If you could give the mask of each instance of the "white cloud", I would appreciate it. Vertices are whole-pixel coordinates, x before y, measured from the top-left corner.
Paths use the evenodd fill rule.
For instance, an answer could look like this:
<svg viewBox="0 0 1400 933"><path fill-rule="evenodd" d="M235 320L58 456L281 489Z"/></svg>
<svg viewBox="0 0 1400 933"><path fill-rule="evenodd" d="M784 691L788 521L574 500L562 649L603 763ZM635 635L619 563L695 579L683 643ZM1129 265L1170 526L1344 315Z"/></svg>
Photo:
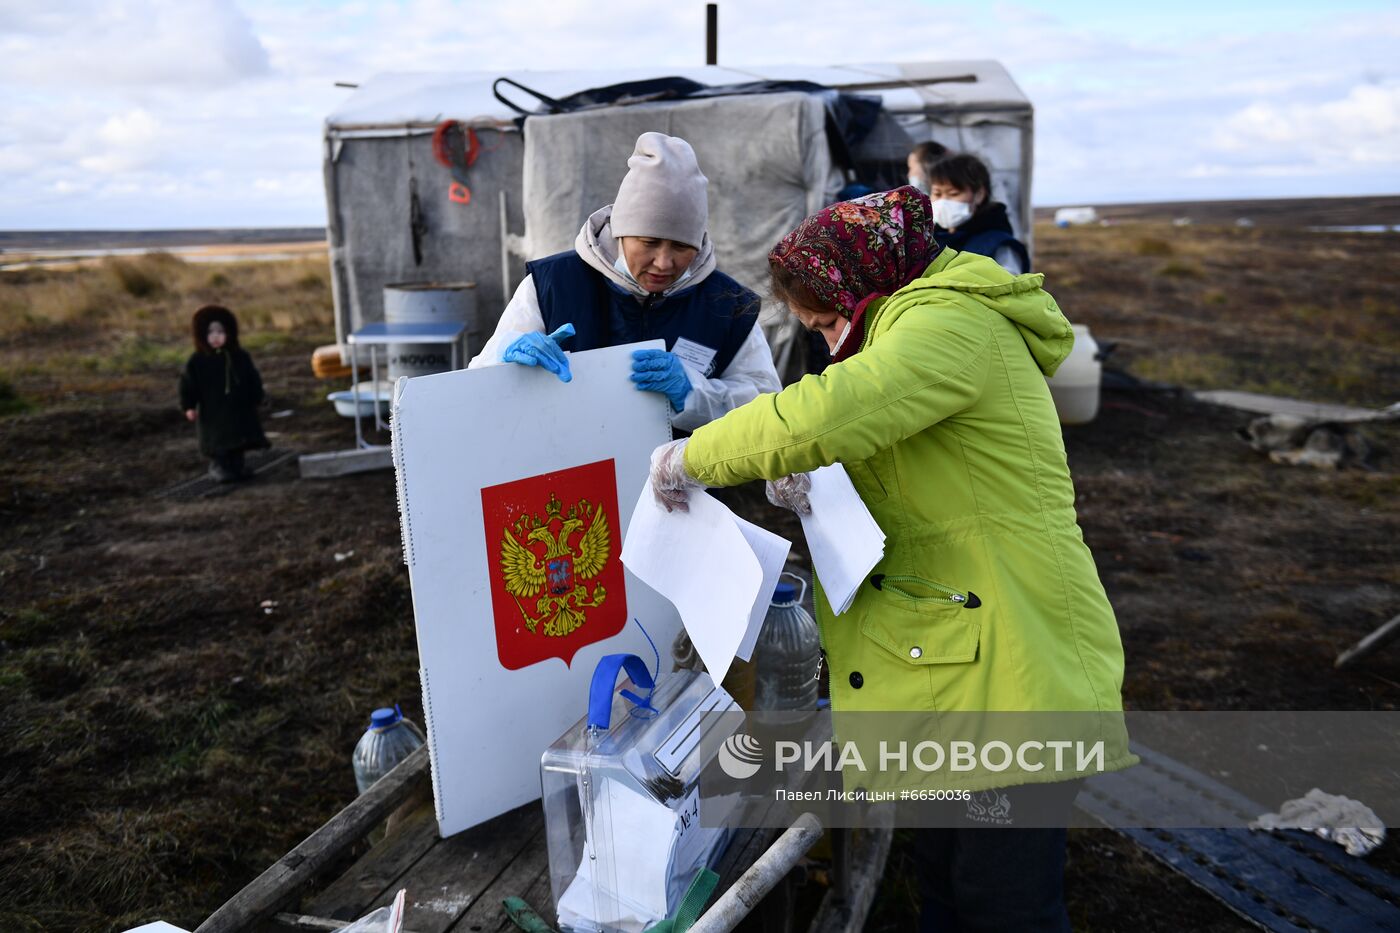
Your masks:
<svg viewBox="0 0 1400 933"><path fill-rule="evenodd" d="M292 197L319 196L324 194L324 184L321 174L317 171L297 171L273 177L259 177L253 180L252 190L261 195L273 195L279 197Z"/></svg>
<svg viewBox="0 0 1400 933"><path fill-rule="evenodd" d="M704 53L702 4L658 4L653 0L510 0L504 3L423 1L292 4L274 0L91 0L32 3L0 2L0 227L116 226L317 223L325 216L320 172L322 120L351 93L332 85L386 71L521 71L699 64ZM1199 28L1190 41L1131 26L1129 13L1109 19L1030 3L994 7L872 0L858 10L834 0L750 0L721 10L720 61L727 65L992 58L1002 61L1036 106L1036 201L1043 203L1399 190L1400 12L1356 13L1339 6L1309 22L1278 15L1254 32Z"/></svg>
<svg viewBox="0 0 1400 933"><path fill-rule="evenodd" d="M128 173L153 164L161 153L163 144L170 137L159 122L146 110L138 108L123 114L114 115L99 127L95 135L94 153L78 158L78 165L87 170L103 174Z"/></svg>
<svg viewBox="0 0 1400 933"><path fill-rule="evenodd" d="M1400 82L1384 85L1363 84L1353 87L1342 97L1317 103L1259 100L1229 116L1213 139L1214 145L1223 151L1235 153L1268 152L1288 152L1296 159L1318 163L1339 162L1345 165L1387 164L1400 166Z"/></svg>
<svg viewBox="0 0 1400 933"><path fill-rule="evenodd" d="M13 145L0 148L0 173L11 173L15 174L28 173L41 165L40 155L31 148Z"/></svg>
<svg viewBox="0 0 1400 933"><path fill-rule="evenodd" d="M1191 179L1225 179L1245 177L1254 178L1296 178L1317 175L1318 171L1313 165L1270 163L1251 165L1208 163L1201 162L1193 165L1185 171L1184 177Z"/></svg>
<svg viewBox="0 0 1400 933"><path fill-rule="evenodd" d="M162 85L185 87L217 85L263 74L268 72L268 58L250 23L231 0L79 0L46 4L43 14L6 15L0 35L0 78L36 85L84 87Z"/></svg>

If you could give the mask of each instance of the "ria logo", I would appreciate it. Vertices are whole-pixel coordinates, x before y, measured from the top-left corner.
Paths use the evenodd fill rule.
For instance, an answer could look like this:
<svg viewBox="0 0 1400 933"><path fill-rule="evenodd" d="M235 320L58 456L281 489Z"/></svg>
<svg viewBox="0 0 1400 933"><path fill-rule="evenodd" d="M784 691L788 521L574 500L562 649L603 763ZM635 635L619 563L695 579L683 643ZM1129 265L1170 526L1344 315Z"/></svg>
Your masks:
<svg viewBox="0 0 1400 933"><path fill-rule="evenodd" d="M718 759L722 770L730 777L736 779L746 779L752 777L760 770L763 758L762 747L756 739L746 733L735 733L725 740L718 753Z"/></svg>

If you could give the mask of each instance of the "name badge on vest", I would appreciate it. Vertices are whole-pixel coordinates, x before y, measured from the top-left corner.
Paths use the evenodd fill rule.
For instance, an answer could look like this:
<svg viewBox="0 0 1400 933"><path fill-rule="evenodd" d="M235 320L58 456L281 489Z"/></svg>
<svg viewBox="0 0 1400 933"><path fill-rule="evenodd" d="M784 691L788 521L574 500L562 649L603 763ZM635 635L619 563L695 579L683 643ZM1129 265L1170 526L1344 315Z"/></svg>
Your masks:
<svg viewBox="0 0 1400 933"><path fill-rule="evenodd" d="M716 350L684 338L678 338L671 350L684 361L691 364L705 376L709 377L717 354Z"/></svg>

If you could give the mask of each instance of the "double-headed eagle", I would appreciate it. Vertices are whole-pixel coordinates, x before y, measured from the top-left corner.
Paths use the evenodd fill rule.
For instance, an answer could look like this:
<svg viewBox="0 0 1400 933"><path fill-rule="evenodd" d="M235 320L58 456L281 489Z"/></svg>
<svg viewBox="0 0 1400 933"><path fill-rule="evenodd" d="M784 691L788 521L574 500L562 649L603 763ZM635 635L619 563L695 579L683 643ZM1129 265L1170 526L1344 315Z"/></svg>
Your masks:
<svg viewBox="0 0 1400 933"><path fill-rule="evenodd" d="M605 511L583 499L565 513L557 496L551 494L544 517L521 516L515 523L504 530L500 553L500 564L506 590L513 596L529 631L534 632L541 626L545 636L567 636L586 622L585 610L602 604L607 596L604 586L598 582L590 591L585 582L599 575L607 563L610 553L610 533ZM569 539L586 526L574 552ZM535 598L533 615L520 601ZM542 556L531 546L543 544ZM557 533L551 530L556 523L560 526Z"/></svg>

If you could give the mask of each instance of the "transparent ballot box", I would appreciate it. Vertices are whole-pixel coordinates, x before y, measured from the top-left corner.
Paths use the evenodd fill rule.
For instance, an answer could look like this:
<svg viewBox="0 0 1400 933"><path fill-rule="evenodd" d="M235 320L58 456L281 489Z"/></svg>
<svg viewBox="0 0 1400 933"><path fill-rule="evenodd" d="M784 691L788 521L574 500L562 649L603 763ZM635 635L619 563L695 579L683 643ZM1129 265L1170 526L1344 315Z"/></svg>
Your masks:
<svg viewBox="0 0 1400 933"><path fill-rule="evenodd" d="M718 859L729 836L726 829L700 826L699 774L742 720L742 709L704 673L677 671L652 678L645 665L634 655L611 655L602 659L593 677L588 714L558 740L542 756L541 775L552 890L561 929L594 933L640 933L647 925L672 914L695 876ZM631 680L614 687L622 669Z"/></svg>

